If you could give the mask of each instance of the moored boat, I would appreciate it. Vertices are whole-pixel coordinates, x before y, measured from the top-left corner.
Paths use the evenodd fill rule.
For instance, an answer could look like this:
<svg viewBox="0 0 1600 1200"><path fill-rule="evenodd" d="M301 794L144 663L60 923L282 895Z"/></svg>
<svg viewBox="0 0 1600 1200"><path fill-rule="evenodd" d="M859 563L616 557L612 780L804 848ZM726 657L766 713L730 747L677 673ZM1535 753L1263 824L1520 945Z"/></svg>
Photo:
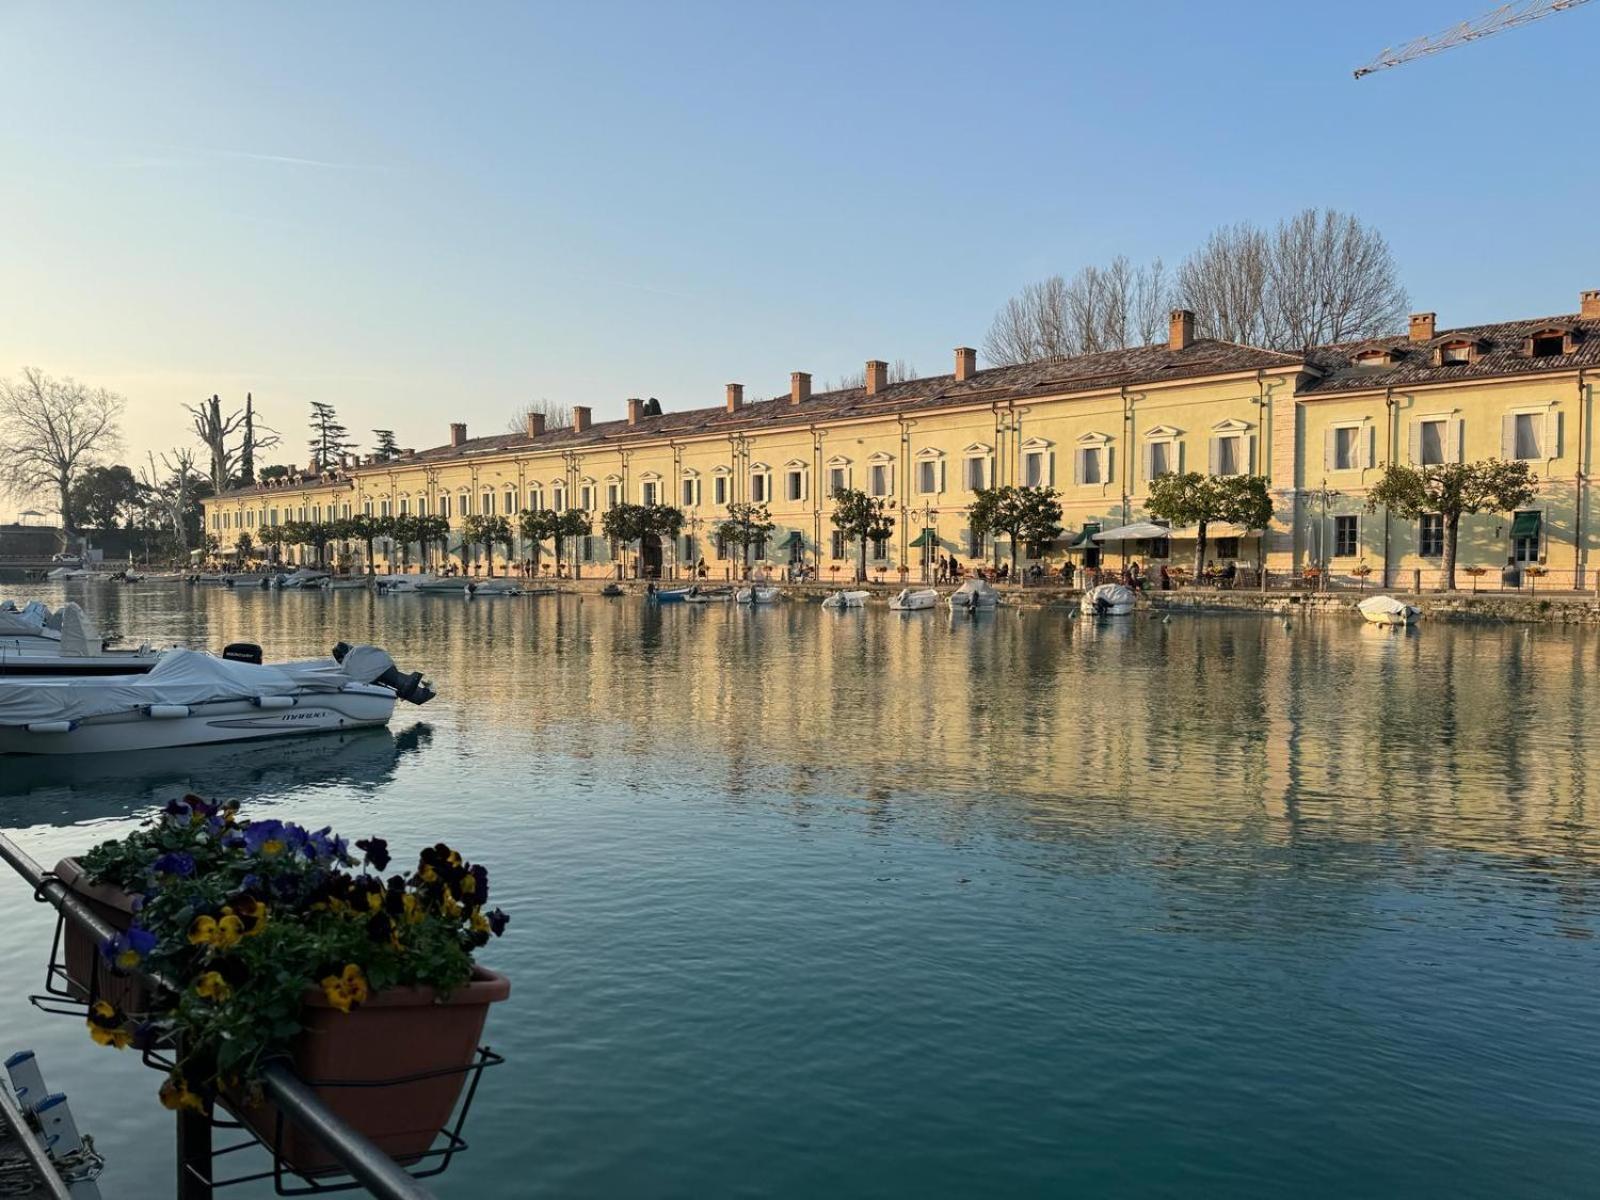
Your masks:
<svg viewBox="0 0 1600 1200"><path fill-rule="evenodd" d="M833 593L823 600L822 607L832 609L850 609L863 608L870 595L870 591L862 590L842 590Z"/></svg>
<svg viewBox="0 0 1600 1200"><path fill-rule="evenodd" d="M686 601L693 588L689 587L669 589L659 589L652 584L647 588L646 597L648 601L656 603L677 603Z"/></svg>
<svg viewBox="0 0 1600 1200"><path fill-rule="evenodd" d="M52 614L36 600L20 608L8 600L0 608L0 676L91 675L137 674L149 671L159 659L160 652L147 644L133 649L112 649L78 605L70 602Z"/></svg>
<svg viewBox="0 0 1600 1200"><path fill-rule="evenodd" d="M894 611L920 611L933 610L939 603L939 593L934 589L918 589L904 588L889 601L889 608Z"/></svg>
<svg viewBox="0 0 1600 1200"><path fill-rule="evenodd" d="M779 599L781 594L778 588L769 586L756 585L735 590L733 598L736 604L763 605L775 603Z"/></svg>
<svg viewBox="0 0 1600 1200"><path fill-rule="evenodd" d="M1085 615L1100 616L1120 616L1132 613L1136 605L1136 595L1131 589L1121 584L1103 584L1087 590L1080 601L1080 609Z"/></svg>
<svg viewBox="0 0 1600 1200"><path fill-rule="evenodd" d="M324 570L301 567L290 573L277 575L270 580L270 586L282 590L296 590L318 585L321 580L328 577L330 573Z"/></svg>
<svg viewBox="0 0 1600 1200"><path fill-rule="evenodd" d="M437 577L431 574L389 574L374 576L374 588L380 594L401 594L421 591L424 585L434 582Z"/></svg>
<svg viewBox="0 0 1600 1200"><path fill-rule="evenodd" d="M1371 596L1356 605L1366 621L1375 625L1391 627L1405 627L1415 624L1422 614L1420 609L1388 595Z"/></svg>
<svg viewBox="0 0 1600 1200"><path fill-rule="evenodd" d="M979 578L971 578L962 583L949 597L948 602L952 609L964 609L970 611L995 608L1001 602L998 592L984 580Z"/></svg>
<svg viewBox="0 0 1600 1200"><path fill-rule="evenodd" d="M271 665L231 660L180 648L167 652L146 674L96 677L0 678L0 753L47 754L103 753L197 745L382 725L389 721L397 698L425 704L434 694L418 673L402 674L385 652L372 646L347 647L341 644L329 658Z"/></svg>
<svg viewBox="0 0 1600 1200"><path fill-rule="evenodd" d="M319 581L316 585L324 591L370 589L371 584L367 576L328 576Z"/></svg>

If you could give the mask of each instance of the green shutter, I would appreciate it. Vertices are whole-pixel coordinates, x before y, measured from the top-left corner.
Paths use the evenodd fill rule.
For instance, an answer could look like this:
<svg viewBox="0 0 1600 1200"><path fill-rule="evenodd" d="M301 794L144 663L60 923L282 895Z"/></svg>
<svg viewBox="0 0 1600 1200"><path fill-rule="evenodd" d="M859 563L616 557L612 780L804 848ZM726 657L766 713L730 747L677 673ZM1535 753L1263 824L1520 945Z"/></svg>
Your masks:
<svg viewBox="0 0 1600 1200"><path fill-rule="evenodd" d="M1542 514L1538 511L1526 511L1516 513L1511 527L1511 538L1537 538L1540 534Z"/></svg>

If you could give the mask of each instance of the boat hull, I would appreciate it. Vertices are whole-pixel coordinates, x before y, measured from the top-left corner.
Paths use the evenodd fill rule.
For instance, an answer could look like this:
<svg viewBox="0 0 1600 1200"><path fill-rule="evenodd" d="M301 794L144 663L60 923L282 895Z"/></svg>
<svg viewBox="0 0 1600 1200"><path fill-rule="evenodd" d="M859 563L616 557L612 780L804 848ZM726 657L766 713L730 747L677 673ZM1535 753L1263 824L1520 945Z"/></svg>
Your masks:
<svg viewBox="0 0 1600 1200"><path fill-rule="evenodd" d="M930 611L938 605L939 597L936 591L929 589L920 591L902 591L890 600L889 607L892 611Z"/></svg>
<svg viewBox="0 0 1600 1200"><path fill-rule="evenodd" d="M33 731L24 726L0 726L0 753L59 755L126 752L302 735L385 725L391 718L396 700L395 692L381 686L353 685L344 691L298 696L289 708L263 709L248 700L227 700L191 706L187 716L158 719L137 711L87 718L68 731Z"/></svg>

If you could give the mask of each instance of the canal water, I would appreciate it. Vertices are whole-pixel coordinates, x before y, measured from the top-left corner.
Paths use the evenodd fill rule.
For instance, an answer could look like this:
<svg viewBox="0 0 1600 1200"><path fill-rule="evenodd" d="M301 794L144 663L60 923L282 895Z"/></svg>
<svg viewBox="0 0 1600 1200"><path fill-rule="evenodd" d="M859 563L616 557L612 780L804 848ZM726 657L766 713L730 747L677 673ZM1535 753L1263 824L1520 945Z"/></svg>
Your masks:
<svg viewBox="0 0 1600 1200"><path fill-rule="evenodd" d="M1558 1197L1600 1194L1600 756L1600 639L1582 632L1491 625L1387 634L1343 618L1179 617L1096 624L1053 610L986 615L834 613L797 601L755 612L585 597L461 600L99 586L21 594L80 599L101 623L156 642L259 641L273 658L324 652L335 640L373 640L438 682L436 703L398 712L390 732L215 749L185 759L0 760L0 823L44 861L121 832L183 790L246 799L252 812L389 838L399 857L442 838L488 865L512 926L485 959L514 978L513 998L493 1012L487 1038L511 1061L486 1077L468 1133L473 1148L436 1186L441 1197L905 1196ZM110 1159L107 1196L153 1198L172 1194L171 1120L155 1101L156 1076L25 1003L42 976L50 922L18 882L0 879L0 1049L34 1046Z"/></svg>

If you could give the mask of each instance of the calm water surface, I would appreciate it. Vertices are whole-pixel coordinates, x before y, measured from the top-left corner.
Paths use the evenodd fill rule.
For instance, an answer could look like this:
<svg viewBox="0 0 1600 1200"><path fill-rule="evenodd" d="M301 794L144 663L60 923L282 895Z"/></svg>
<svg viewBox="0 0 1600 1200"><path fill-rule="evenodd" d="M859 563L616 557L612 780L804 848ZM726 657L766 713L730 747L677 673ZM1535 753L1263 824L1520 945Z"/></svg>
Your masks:
<svg viewBox="0 0 1600 1200"><path fill-rule="evenodd" d="M1174 618L1095 626L1060 613L1008 611L974 620L785 606L755 612L573 597L482 601L96 586L21 594L79 598L102 623L154 641L259 641L273 657L322 653L334 640L373 640L439 683L438 702L400 712L390 733L214 749L184 762L0 760L0 823L44 861L119 833L184 789L252 799L252 811L389 838L399 853L443 838L489 866L513 925L486 960L515 979L487 1034L511 1063L486 1077L469 1135L475 1147L437 1186L442 1197L523 1196L1572 1196L1600 1194L1600 794L1592 715L1600 712L1600 640L1583 633L1501 626L1387 635L1341 619ZM50 922L11 877L0 878L0 1050L32 1044L112 1161L107 1196L160 1198L172 1193L171 1121L155 1102L156 1076L25 1003L42 975Z"/></svg>

